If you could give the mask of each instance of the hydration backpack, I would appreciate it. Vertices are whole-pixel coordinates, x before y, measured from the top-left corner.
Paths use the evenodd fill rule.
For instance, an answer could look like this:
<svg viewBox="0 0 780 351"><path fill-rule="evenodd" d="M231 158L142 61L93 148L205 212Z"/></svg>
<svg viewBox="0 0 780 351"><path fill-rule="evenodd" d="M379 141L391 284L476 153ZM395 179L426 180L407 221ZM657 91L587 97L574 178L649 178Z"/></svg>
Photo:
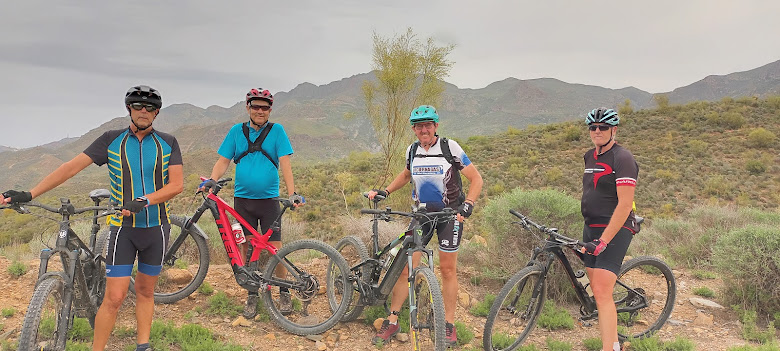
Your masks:
<svg viewBox="0 0 780 351"><path fill-rule="evenodd" d="M432 155L417 154L416 152L420 144L419 141L414 142L411 146L408 154L406 167L411 171L411 162L413 158L419 158L442 157L452 166L452 176L456 177L458 186L460 193L458 196L458 202L455 206L460 206L465 200L465 194L463 191L462 180L460 176L459 170L455 165L454 158L449 147L447 138L439 137L442 154Z"/></svg>
<svg viewBox="0 0 780 351"><path fill-rule="evenodd" d="M248 123L242 124L242 130L248 144L248 149L243 153L234 159L235 164L238 164L242 158L251 153L256 152L261 152L278 170L278 165L266 151L262 149L261 145L265 140L274 124L274 123L268 121L266 126L261 132L257 139L253 142L250 140Z"/></svg>

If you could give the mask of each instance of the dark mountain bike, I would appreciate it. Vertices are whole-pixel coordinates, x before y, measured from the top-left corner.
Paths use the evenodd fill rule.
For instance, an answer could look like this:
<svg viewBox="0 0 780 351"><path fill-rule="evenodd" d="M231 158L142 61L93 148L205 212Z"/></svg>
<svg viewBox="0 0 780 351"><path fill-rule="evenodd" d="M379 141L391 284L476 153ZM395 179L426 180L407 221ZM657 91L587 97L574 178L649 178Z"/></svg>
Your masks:
<svg viewBox="0 0 780 351"><path fill-rule="evenodd" d="M19 339L18 351L37 350L64 350L68 332L72 326L75 317L86 318L94 329L95 317L104 295L106 280L105 261L98 248L106 245L106 242L95 242L100 226L97 218L118 213L122 205L100 206L100 200L110 198L109 190L99 189L88 194L96 206L81 208L75 208L67 198L60 198L60 207L53 207L33 202L1 206L0 209L9 208L24 214L32 214L28 208L35 207L61 215L61 220L35 214L41 218L49 219L60 222L55 247L43 249L40 254L40 264L36 286L25 315ZM71 227L71 216L93 211L93 223L88 245L83 242ZM50 259L56 255L62 264L62 271L49 270Z"/></svg>
<svg viewBox="0 0 780 351"><path fill-rule="evenodd" d="M350 303L352 296L335 296L333 290L326 290L324 284L326 280L326 267L335 267L332 279L346 283L349 278L349 267L343 257L331 246L321 241L308 239L291 242L278 249L267 242L273 231L280 227L281 219L286 210L295 208L289 199L276 198L284 207L267 232L261 235L250 226L236 211L217 195L222 188L233 179L225 178L217 181L217 185L209 192L200 192L204 201L191 217L170 216L171 227L170 244L163 258L163 267L156 286L154 297L156 303L173 303L190 295L201 285L207 274L210 262L208 236L196 223L208 209L215 220L237 283L244 289L259 292L264 305L277 325L292 334L301 335L319 334L331 328L340 320ZM233 234L228 213L252 233L246 257L242 256L237 239ZM292 296L294 311L288 315L279 305L278 290L272 287L288 288ZM259 268L260 253L266 250L270 256L262 273ZM281 266L286 272L283 277L274 276L274 271ZM135 287L131 278L131 288Z"/></svg>
<svg viewBox="0 0 780 351"><path fill-rule="evenodd" d="M529 231L537 231L547 236L542 243L542 247L534 248L531 259L526 266L509 279L500 292L492 306L484 329L483 342L484 349L488 351L506 351L518 349L534 327L541 312L546 298L547 280L552 265L556 259L561 262L581 305L580 312L580 321L595 320L599 315L588 283L581 283L587 280L584 270L575 273L562 248L572 249L581 258L579 250L586 243L559 234L557 228L550 228L537 224L518 212L510 210L512 214L520 219L519 224ZM618 314L618 334L621 341L631 338L640 338L647 337L662 327L672 312L676 295L676 282L671 270L664 262L654 257L642 256L633 258L623 263L614 288L613 295Z"/></svg>
<svg viewBox="0 0 780 351"><path fill-rule="evenodd" d="M404 268L408 267L410 328L411 344L414 350L446 350L444 304L441 289L433 269L433 252L423 246L423 237L432 235L437 223L452 220L456 214L456 210L448 209L438 212L427 212L423 209L413 212L403 212L393 211L388 207L382 210L378 209L378 202L385 198L377 194L371 202L371 209L362 209L361 213L373 215L372 253L370 254L361 239L355 236L347 236L337 243L336 248L348 261L351 267L348 285L343 285L340 279L331 279L331 272L340 272L334 268L328 270L328 290L335 290L338 295L351 296L352 302L341 321L349 321L358 318L365 307L384 304L389 313L389 297L396 282L400 278ZM392 221L393 216L411 217L417 221L418 226L402 234L380 249L378 221ZM427 263L413 269L413 253L421 252ZM430 232L423 234L421 226L428 223L432 223Z"/></svg>

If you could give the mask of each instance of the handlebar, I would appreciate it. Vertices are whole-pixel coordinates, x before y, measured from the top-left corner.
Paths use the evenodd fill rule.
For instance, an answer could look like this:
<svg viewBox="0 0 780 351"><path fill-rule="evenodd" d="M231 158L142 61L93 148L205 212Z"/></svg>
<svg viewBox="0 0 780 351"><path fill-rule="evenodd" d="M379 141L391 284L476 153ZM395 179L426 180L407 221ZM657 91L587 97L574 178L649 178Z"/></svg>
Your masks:
<svg viewBox="0 0 780 351"><path fill-rule="evenodd" d="M76 208L66 199L61 199L62 206L58 207L53 207L40 203L34 202L11 204L4 206L0 206L0 209L12 209L20 213L26 214L30 212L24 207L37 207L48 211L54 213L65 215L73 215L91 211L104 211L108 212L121 210L121 205L116 204L100 206L91 206L80 208Z"/></svg>
<svg viewBox="0 0 780 351"><path fill-rule="evenodd" d="M578 247L583 247L586 243L576 239L570 238L566 236L559 234L557 228L549 228L543 225L538 224L534 222L527 217L521 214L513 209L510 209L509 212L520 219L519 223L529 230L531 226L546 234L555 239L569 246Z"/></svg>
<svg viewBox="0 0 780 351"><path fill-rule="evenodd" d="M446 208L441 211L431 212L425 212L421 211L415 212L410 212L392 211L388 206L385 210L375 209L362 209L359 211L363 214L372 214L376 215L383 216L385 220L389 219L389 215L395 215L409 217L417 219L423 218L428 219L438 218L443 217L453 217L457 214L457 210Z"/></svg>
<svg viewBox="0 0 780 351"><path fill-rule="evenodd" d="M379 194L376 194L373 199L370 199L372 202L377 203L385 199L387 197ZM368 192L364 192L363 195L364 197L368 198Z"/></svg>

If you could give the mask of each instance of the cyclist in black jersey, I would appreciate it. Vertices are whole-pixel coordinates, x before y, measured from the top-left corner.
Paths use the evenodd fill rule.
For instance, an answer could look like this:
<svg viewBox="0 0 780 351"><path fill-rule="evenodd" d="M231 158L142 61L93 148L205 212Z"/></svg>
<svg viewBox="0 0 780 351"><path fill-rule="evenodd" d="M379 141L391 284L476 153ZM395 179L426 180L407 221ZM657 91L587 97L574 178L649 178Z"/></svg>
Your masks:
<svg viewBox="0 0 780 351"><path fill-rule="evenodd" d="M595 147L584 154L585 168L583 178L583 193L581 203L581 209L585 222L583 233L583 241L587 243L583 250L586 269L598 309L599 323L603 350L620 350L617 331L617 314L612 294L621 265L633 236L639 229L632 209L638 174L638 166L632 154L626 149L617 144L615 138L620 117L613 109L597 108L588 113L586 120L590 137Z"/></svg>
<svg viewBox="0 0 780 351"><path fill-rule="evenodd" d="M130 274L137 255L138 271L135 282L136 296L137 341L136 350L149 351L149 339L154 308L153 292L162 266L162 258L170 228L167 214L169 209L166 202L183 191L183 177L182 158L177 141L173 136L154 130L151 125L159 113L162 103L161 94L149 86L141 85L130 88L125 95L125 104L131 119L129 128L105 132L81 153L55 170L29 191L8 190L0 196L0 203L28 202L63 183L94 162L98 167L106 163L111 186L111 201L123 203L122 216L109 216L108 221L111 233L106 263L106 285L105 296L96 316L93 344L93 350L104 350L113 329L118 311L126 297L130 281Z"/></svg>

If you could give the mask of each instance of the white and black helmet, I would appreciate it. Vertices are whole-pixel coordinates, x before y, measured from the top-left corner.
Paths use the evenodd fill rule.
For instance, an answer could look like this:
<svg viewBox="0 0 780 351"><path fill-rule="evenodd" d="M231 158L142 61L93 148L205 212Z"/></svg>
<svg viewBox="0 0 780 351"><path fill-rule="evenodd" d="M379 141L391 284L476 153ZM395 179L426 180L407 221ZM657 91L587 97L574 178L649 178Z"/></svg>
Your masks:
<svg viewBox="0 0 780 351"><path fill-rule="evenodd" d="M125 98L125 105L127 105L138 102L148 103L157 107L158 109L162 107L162 99L159 91L155 89L145 85L140 85L130 88L127 92Z"/></svg>

